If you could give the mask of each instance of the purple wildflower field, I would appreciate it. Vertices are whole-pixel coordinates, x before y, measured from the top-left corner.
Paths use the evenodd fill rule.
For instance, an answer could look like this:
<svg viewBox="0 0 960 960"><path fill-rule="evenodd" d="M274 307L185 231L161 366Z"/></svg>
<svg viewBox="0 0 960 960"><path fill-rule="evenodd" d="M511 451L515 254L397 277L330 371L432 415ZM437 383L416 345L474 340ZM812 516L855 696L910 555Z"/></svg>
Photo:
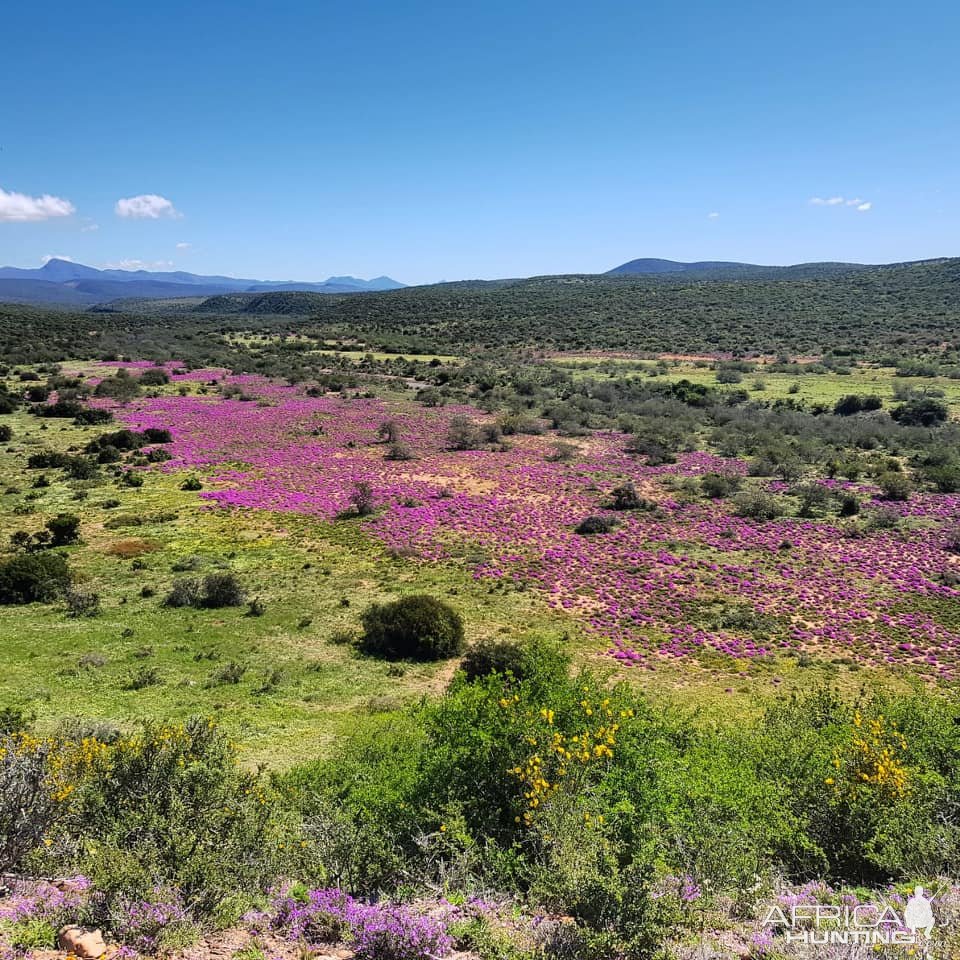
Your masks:
<svg viewBox="0 0 960 960"><path fill-rule="evenodd" d="M663 479L696 477L709 472L746 473L746 463L699 452L682 455L676 464L652 467L624 451L624 435L604 431L576 441L577 455L569 462L547 459L556 440L552 435L511 437L508 451L446 449L447 426L456 414L484 422L490 417L468 406L427 407L392 401L307 395L304 390L252 376L231 376L220 370L183 371L170 362L173 379L240 387L245 400L210 394L139 399L116 410L117 418L131 428L165 427L173 433L172 459L155 469L202 471L206 477L202 498L215 508L291 512L331 520L347 508L356 482L371 482L379 511L364 526L383 546L432 562L470 554L476 578L522 584L540 591L550 605L573 614L622 666L653 671L663 659L676 660L703 653L751 659L786 650L910 670L942 680L955 676L960 648L960 627L942 612L960 593L943 574L957 563L946 544L947 531L960 515L960 495L917 493L907 503L881 503L876 487L849 484L870 504L898 513L908 521L900 530L877 530L854 538L840 521L788 518L762 523L736 516L725 501L689 501L672 493ZM608 535L580 536L573 529L586 516L601 513L610 489L627 478L659 509L653 512L617 512L620 524ZM747 606L763 617L764 631L724 628L704 613L724 602ZM376 431L385 420L394 421L416 458L402 462L387 461Z"/></svg>

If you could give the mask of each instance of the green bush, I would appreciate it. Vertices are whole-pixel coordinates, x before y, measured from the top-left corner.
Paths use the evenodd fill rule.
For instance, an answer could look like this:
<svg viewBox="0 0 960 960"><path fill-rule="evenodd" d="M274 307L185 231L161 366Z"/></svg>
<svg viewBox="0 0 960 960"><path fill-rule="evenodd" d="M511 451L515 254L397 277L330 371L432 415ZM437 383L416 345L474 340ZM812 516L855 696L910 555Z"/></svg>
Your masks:
<svg viewBox="0 0 960 960"><path fill-rule="evenodd" d="M946 421L948 417L948 407L942 402L929 396L919 396L911 398L891 411L891 417L896 421L905 426L934 427Z"/></svg>
<svg viewBox="0 0 960 960"><path fill-rule="evenodd" d="M298 847L296 829L284 816L278 798L259 776L242 770L227 738L212 721L196 717L182 726L148 724L140 735L123 738L108 747L89 746L90 764L76 787L69 819L64 828L65 839L78 848L75 867L90 877L99 890L131 896L147 894L156 884L175 884L201 917L241 889L252 894L266 889L282 872L291 850Z"/></svg>
<svg viewBox="0 0 960 960"><path fill-rule="evenodd" d="M521 643L511 641L498 641L486 638L469 647L462 660L461 668L467 680L474 680L492 673L509 674L519 679L523 678L529 666L527 653Z"/></svg>
<svg viewBox="0 0 960 960"><path fill-rule="evenodd" d="M160 367L155 367L144 370L139 379L140 384L146 386L161 386L170 383L170 376L164 368Z"/></svg>
<svg viewBox="0 0 960 960"><path fill-rule="evenodd" d="M741 490L734 498L734 509L738 516L763 522L770 521L782 517L785 511L782 502L772 494L764 490L758 489Z"/></svg>
<svg viewBox="0 0 960 960"><path fill-rule="evenodd" d="M62 596L70 586L72 578L66 559L58 552L40 552L15 556L0 564L0 604L24 604L34 602L49 602Z"/></svg>
<svg viewBox="0 0 960 960"><path fill-rule="evenodd" d="M912 491L912 485L909 479L905 474L894 471L887 471L880 476L877 481L880 488L883 499L891 501L905 501L909 499Z"/></svg>
<svg viewBox="0 0 960 960"><path fill-rule="evenodd" d="M882 399L874 395L863 396L855 395L846 395L837 400L833 409L833 413L838 416L849 416L861 412L879 410L882 406Z"/></svg>
<svg viewBox="0 0 960 960"><path fill-rule="evenodd" d="M618 521L615 517L595 516L589 516L580 522L576 527L574 532L580 535L587 536L609 533L617 526Z"/></svg>
<svg viewBox="0 0 960 960"><path fill-rule="evenodd" d="M364 611L361 620L363 631L360 641L360 648L367 653L391 659L436 660L450 658L460 654L464 646L464 633L463 622L459 614L447 604L431 596L422 594L408 596L386 604L373 604Z"/></svg>
<svg viewBox="0 0 960 960"><path fill-rule="evenodd" d="M517 681L539 676L547 676L554 672L560 675L566 673L567 659L555 644L537 639L525 642L484 638L468 648L461 662L460 668L464 679L469 682L483 678L495 673L505 676L509 675Z"/></svg>
<svg viewBox="0 0 960 960"><path fill-rule="evenodd" d="M240 606L245 602L246 594L244 588L235 574L229 572L208 574L203 580L201 605L212 609Z"/></svg>
<svg viewBox="0 0 960 960"><path fill-rule="evenodd" d="M80 518L74 514L60 513L46 523L45 527L51 533L51 546L55 547L64 546L76 543L79 539Z"/></svg>
<svg viewBox="0 0 960 960"><path fill-rule="evenodd" d="M730 496L740 488L741 478L734 474L707 473L703 475L700 480L701 489L705 496L711 499L722 499Z"/></svg>

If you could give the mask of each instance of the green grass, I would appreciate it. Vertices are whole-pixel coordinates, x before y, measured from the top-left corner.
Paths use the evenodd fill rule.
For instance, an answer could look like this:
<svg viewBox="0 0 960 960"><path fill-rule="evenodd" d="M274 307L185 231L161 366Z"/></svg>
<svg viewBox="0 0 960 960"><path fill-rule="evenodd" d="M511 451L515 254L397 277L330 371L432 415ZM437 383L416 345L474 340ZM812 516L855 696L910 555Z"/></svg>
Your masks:
<svg viewBox="0 0 960 960"><path fill-rule="evenodd" d="M657 701L697 708L705 721L755 716L769 695L831 683L853 692L866 682L903 685L908 681L847 664L782 656L746 661L708 655L682 663L658 662L655 670L620 671L603 655L607 642L584 634L574 615L551 610L542 594L473 580L467 556L433 564L387 554L356 519L329 523L295 514L210 509L196 492L180 490L185 473L149 469L142 489L120 486L104 467L96 481L70 481L59 470L27 471L26 456L40 449L79 450L96 434L116 427L81 427L20 412L2 419L13 427L14 439L0 450L0 549L17 529L34 532L59 511L79 515L83 542L66 550L80 585L101 595L102 612L94 618L70 619L63 604L0 607L0 631L5 669L0 676L0 707L12 704L36 715L40 730L49 730L68 717L103 719L128 727L143 717L182 718L194 713L217 714L240 742L245 759L279 767L327 752L335 739L374 712L390 709L443 689L456 664L394 666L356 654L351 645L333 642L337 635L356 630L365 605L404 593L427 592L448 600L464 615L470 642L487 637L567 636L578 659L642 686ZM202 576L226 563L267 607L263 616L248 616L245 608L221 610L168 609L161 602L177 577ZM817 403L850 392L893 393L891 372L860 369L850 376L809 375L801 379L801 395ZM686 364L671 369L669 377L711 380L715 373ZM767 395L785 394L796 376L768 375ZM133 689L141 671L152 671L159 682ZM239 683L223 682L222 673L241 667ZM52 483L45 489L31 486L42 471ZM66 363L64 368L91 371L90 364ZM194 557L195 571L174 571ZM947 380L955 398L960 386Z"/></svg>
<svg viewBox="0 0 960 960"><path fill-rule="evenodd" d="M960 409L960 381L943 377L927 378L897 377L893 368L859 365L852 366L849 374L812 372L799 374L768 372L761 364L755 372L743 374L743 381L727 389L745 389L758 400L774 400L790 397L808 404L827 404L831 406L841 397L850 394L874 394L882 398L887 408L895 403L894 390L898 388L934 389L941 390L955 417ZM601 358L585 356L556 357L548 362L572 370L577 377L604 377L610 369L619 377L630 370L642 376L655 367L655 361L624 357ZM668 372L653 379L673 382L685 379L697 384L717 386L716 371L696 362L668 361ZM757 390L753 387L758 380L763 382L764 390Z"/></svg>
<svg viewBox="0 0 960 960"><path fill-rule="evenodd" d="M49 729L68 717L102 718L127 726L141 717L182 717L197 713L218 713L237 735L248 758L283 765L324 751L332 739L372 711L391 708L443 687L456 665L391 665L357 655L349 645L330 642L338 632L355 630L364 605L406 592L428 592L448 599L465 616L470 641L489 636L559 635L578 632L571 618L551 611L534 593L497 589L473 580L465 563L430 564L388 556L355 519L330 523L296 515L207 509L198 494L179 490L184 474L150 470L141 490L119 487L104 474L100 481L69 481L58 470L30 471L23 468L29 451L78 447L104 428L81 428L20 413L8 418L16 434L0 455L0 489L19 489L2 497L1 544L16 530L37 531L54 514L65 510L81 516L82 543L66 551L80 582L101 595L102 613L94 618L69 619L63 604L0 607L5 669L0 677L0 705L14 705L36 714L40 729ZM160 603L177 577L201 576L225 562L266 605L264 616L247 616L245 608L221 610L168 609ZM154 668L161 682L138 690L125 689L138 671ZM216 683L216 674L232 662L246 668L239 683ZM196 571L174 573L173 564L198 557ZM42 471L52 484L38 491L30 486ZM128 559L111 554L116 550L141 553ZM102 507L110 498L121 502L113 509ZM154 596L140 596L146 586Z"/></svg>

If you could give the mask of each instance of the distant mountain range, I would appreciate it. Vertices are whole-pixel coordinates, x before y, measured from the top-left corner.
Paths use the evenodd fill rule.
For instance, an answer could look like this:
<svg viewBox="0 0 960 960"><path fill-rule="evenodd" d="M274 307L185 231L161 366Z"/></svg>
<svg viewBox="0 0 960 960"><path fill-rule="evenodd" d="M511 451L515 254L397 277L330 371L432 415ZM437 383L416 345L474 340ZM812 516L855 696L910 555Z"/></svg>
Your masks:
<svg viewBox="0 0 960 960"><path fill-rule="evenodd" d="M333 277L321 282L265 281L217 276L202 276L181 271L171 272L132 271L115 269L102 270L61 259L51 259L39 269L0 267L0 302L44 303L83 307L119 299L160 299L190 297L206 297L232 293L262 293L276 291L299 291L326 294L355 293L399 289L405 285L385 276L364 280L348 276Z"/></svg>
<svg viewBox="0 0 960 960"><path fill-rule="evenodd" d="M673 276L682 275L684 279L736 280L747 279L815 279L877 269L876 265L835 262L816 262L785 266L770 266L738 262L722 261L681 262L654 258L643 258L630 261L607 271L608 275L657 276Z"/></svg>
<svg viewBox="0 0 960 960"><path fill-rule="evenodd" d="M62 259L50 259L41 269L0 268L0 301L117 311L161 308L157 301L176 300L171 309L198 309L202 312L259 312L300 314L309 304L323 302L303 295L346 294L380 292L402 289L405 285L384 276L365 281L349 276L336 276L320 282L266 281L218 276L205 276L182 272L154 272L143 270L98 269ZM609 277L688 284L706 281L818 280L873 272L907 264L876 265L836 262L815 262L786 266L775 266L726 261L683 262L653 258L641 258L624 263L602 274L577 276ZM444 287L515 284L519 280L457 281L433 286Z"/></svg>

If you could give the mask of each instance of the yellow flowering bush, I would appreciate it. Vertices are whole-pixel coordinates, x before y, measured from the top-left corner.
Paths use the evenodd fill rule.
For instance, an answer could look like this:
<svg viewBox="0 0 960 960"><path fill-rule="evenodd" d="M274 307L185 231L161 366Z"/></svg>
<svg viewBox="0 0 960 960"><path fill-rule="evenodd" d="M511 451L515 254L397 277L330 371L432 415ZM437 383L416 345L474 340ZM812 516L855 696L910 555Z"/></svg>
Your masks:
<svg viewBox="0 0 960 960"><path fill-rule="evenodd" d="M512 767L509 772L521 784L524 810L515 818L516 822L531 823L535 812L560 790L580 794L595 768L604 768L613 760L618 736L623 725L633 719L634 711L629 708L619 710L612 706L610 697L581 699L568 717L565 730L557 729L556 712L552 707L537 708L521 704L519 695L499 699L499 706L505 711L520 711L526 732L523 740L530 751L524 761ZM585 824L603 824L605 817L585 811L583 817Z"/></svg>
<svg viewBox="0 0 960 960"><path fill-rule="evenodd" d="M882 714L866 719L859 709L853 715L848 739L834 749L832 761L833 772L825 781L836 796L848 800L857 800L869 792L893 800L902 799L909 791L908 771L904 759L907 748L907 741L896 725Z"/></svg>
<svg viewBox="0 0 960 960"><path fill-rule="evenodd" d="M214 909L218 900L240 888L251 892L269 885L299 845L296 828L289 828L276 794L262 778L239 767L234 746L212 720L196 718L180 724L148 724L137 732L106 741L93 736L39 737L31 733L16 733L0 740L0 795L6 814L0 813L0 860L11 866L33 850L40 857L56 838L59 842L46 855L62 858L71 850L72 867L89 876L102 891L148 891L157 881L175 884L189 896L195 897L200 909ZM14 824L9 811L23 809L28 813Z"/></svg>

